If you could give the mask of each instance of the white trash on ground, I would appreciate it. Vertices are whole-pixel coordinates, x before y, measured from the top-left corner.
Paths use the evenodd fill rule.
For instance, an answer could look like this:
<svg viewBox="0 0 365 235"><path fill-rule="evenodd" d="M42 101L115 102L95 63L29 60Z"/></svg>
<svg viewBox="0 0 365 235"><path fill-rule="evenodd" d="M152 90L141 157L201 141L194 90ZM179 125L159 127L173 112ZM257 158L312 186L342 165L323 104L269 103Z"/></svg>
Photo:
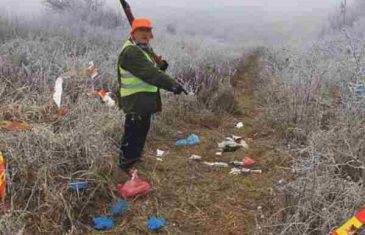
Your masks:
<svg viewBox="0 0 365 235"><path fill-rule="evenodd" d="M63 84L64 78L61 76L57 78L56 81L54 89L53 99L55 102L58 108L60 108L61 104L62 95L63 89Z"/></svg>
<svg viewBox="0 0 365 235"><path fill-rule="evenodd" d="M223 162L204 162L204 164L209 166L216 167L228 167L228 164Z"/></svg>
<svg viewBox="0 0 365 235"><path fill-rule="evenodd" d="M189 159L192 160L201 160L202 158L202 156L196 155L193 154Z"/></svg>

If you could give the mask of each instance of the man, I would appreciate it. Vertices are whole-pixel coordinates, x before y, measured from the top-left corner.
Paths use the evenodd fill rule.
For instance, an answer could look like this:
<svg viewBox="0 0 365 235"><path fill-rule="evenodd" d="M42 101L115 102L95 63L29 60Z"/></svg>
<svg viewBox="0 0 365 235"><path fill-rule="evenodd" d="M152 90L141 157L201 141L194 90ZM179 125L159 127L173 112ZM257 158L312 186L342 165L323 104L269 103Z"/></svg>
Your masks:
<svg viewBox="0 0 365 235"><path fill-rule="evenodd" d="M183 87L172 78L164 72L168 65L166 61L155 55L152 49L149 45L150 40L153 38L151 22L147 19L135 19L132 24L131 37L124 44L118 60L118 80L120 87L119 94L119 107L126 113L125 128L124 134L122 138L120 161L120 168L130 175L134 164L140 160L150 126L151 116L155 113L161 111L161 100L159 90L160 88L177 94L186 93Z"/></svg>

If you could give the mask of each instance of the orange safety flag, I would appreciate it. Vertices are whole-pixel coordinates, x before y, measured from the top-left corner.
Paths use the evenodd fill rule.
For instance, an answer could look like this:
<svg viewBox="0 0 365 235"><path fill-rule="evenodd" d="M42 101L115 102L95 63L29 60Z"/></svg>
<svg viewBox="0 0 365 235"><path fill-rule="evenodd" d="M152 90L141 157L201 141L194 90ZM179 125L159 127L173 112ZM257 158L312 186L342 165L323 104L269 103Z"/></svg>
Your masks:
<svg viewBox="0 0 365 235"><path fill-rule="evenodd" d="M6 178L5 167L5 163L3 155L1 151L0 152L0 195L2 199L3 208L6 208L5 200L6 198Z"/></svg>
<svg viewBox="0 0 365 235"><path fill-rule="evenodd" d="M23 131L31 129L30 125L29 125L25 123L21 123L8 121L4 120L0 120L0 129L13 130L19 131Z"/></svg>
<svg viewBox="0 0 365 235"><path fill-rule="evenodd" d="M362 228L364 226L365 222L365 209L363 209L360 211L353 217L349 220L343 225L339 228L330 234L333 235L355 235L358 230Z"/></svg>
<svg viewBox="0 0 365 235"><path fill-rule="evenodd" d="M98 95L102 98L106 96L107 92L106 91L102 89L103 90L99 90L98 93Z"/></svg>

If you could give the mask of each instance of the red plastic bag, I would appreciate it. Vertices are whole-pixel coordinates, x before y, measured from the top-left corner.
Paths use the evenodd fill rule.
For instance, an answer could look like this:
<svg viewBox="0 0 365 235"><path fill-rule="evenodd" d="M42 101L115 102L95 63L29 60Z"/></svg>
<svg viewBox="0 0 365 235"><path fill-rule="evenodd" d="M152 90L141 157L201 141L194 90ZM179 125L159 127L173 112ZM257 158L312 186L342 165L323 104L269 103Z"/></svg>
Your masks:
<svg viewBox="0 0 365 235"><path fill-rule="evenodd" d="M138 173L136 169L132 174L132 179L127 181L125 184L119 184L117 185L117 189L121 196L122 197L125 199L127 198L134 197L140 194L144 194L151 189L151 185L147 182L142 180L138 177Z"/></svg>
<svg viewBox="0 0 365 235"><path fill-rule="evenodd" d="M250 166L254 165L256 162L248 156L247 156L243 159L242 163L243 161L243 166L249 167Z"/></svg>

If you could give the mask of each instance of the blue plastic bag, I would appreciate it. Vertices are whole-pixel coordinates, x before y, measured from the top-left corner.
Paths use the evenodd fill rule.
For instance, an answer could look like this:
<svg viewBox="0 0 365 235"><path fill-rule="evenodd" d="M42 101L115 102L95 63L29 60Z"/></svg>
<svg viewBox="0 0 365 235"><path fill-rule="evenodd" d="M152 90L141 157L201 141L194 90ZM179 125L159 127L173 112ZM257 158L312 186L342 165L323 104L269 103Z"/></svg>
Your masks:
<svg viewBox="0 0 365 235"><path fill-rule="evenodd" d="M108 217L93 217L92 221L94 229L99 230L108 230L113 228L114 227L114 223L112 219Z"/></svg>
<svg viewBox="0 0 365 235"><path fill-rule="evenodd" d="M148 229L153 230L158 230L162 228L166 225L166 221L165 218L161 217L150 217L147 222Z"/></svg>
<svg viewBox="0 0 365 235"><path fill-rule="evenodd" d="M193 134L191 135L187 138L185 139L179 140L174 144L177 146L189 146L197 144L201 143L200 142L199 137L197 135Z"/></svg>
<svg viewBox="0 0 365 235"><path fill-rule="evenodd" d="M120 216L127 212L128 210L128 202L124 200L120 200L114 204L111 209L112 215L115 216Z"/></svg>
<svg viewBox="0 0 365 235"><path fill-rule="evenodd" d="M70 189L72 192L79 191L86 189L88 187L88 183L86 182L73 182L71 183L70 184Z"/></svg>
<svg viewBox="0 0 365 235"><path fill-rule="evenodd" d="M357 86L356 84L355 90L354 90L356 95L360 95L365 94L365 89L364 85L360 84L358 84Z"/></svg>

